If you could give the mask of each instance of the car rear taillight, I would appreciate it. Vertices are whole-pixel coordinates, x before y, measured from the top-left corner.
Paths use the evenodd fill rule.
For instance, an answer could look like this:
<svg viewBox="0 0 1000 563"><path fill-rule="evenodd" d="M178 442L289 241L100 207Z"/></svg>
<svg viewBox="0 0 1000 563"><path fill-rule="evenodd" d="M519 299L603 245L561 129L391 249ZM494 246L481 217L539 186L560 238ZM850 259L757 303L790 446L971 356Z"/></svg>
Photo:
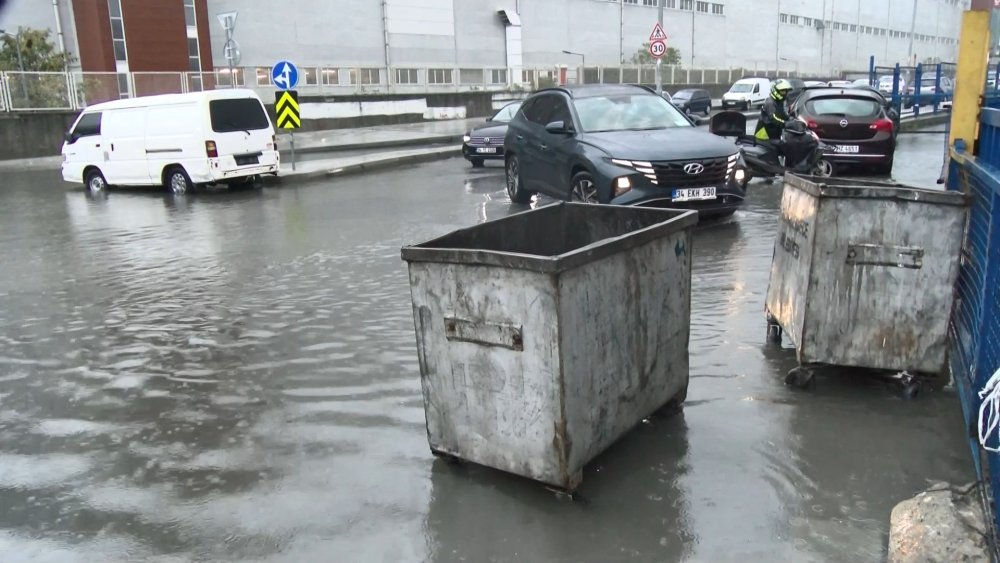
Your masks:
<svg viewBox="0 0 1000 563"><path fill-rule="evenodd" d="M206 153L209 158L218 158L218 153L217 146L215 141L209 140L205 142Z"/></svg>
<svg viewBox="0 0 1000 563"><path fill-rule="evenodd" d="M870 126L870 129L881 132L887 132L892 133L894 129L894 124L892 120L883 118L878 120Z"/></svg>
<svg viewBox="0 0 1000 563"><path fill-rule="evenodd" d="M814 120L807 120L806 125L811 129L815 130L819 128L819 123Z"/></svg>

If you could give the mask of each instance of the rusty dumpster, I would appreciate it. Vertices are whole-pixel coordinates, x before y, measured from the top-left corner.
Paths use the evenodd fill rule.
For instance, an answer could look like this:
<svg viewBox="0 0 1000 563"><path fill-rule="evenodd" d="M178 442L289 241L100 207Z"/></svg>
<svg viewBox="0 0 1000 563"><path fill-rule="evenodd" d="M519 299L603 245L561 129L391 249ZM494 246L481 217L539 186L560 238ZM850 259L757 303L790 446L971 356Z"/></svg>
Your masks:
<svg viewBox="0 0 1000 563"><path fill-rule="evenodd" d="M456 231L435 240L401 249L408 267L429 445L433 453L500 469L571 492L580 484L584 466L639 422L667 404L683 402L688 386L692 226L698 221L696 212L646 208L560 203Z"/></svg>
<svg viewBox="0 0 1000 563"><path fill-rule="evenodd" d="M947 382L948 327L966 220L966 198L962 194L882 182L786 175L766 303L769 339L780 341L783 332L795 347L800 365L835 365L927 375L937 382Z"/></svg>

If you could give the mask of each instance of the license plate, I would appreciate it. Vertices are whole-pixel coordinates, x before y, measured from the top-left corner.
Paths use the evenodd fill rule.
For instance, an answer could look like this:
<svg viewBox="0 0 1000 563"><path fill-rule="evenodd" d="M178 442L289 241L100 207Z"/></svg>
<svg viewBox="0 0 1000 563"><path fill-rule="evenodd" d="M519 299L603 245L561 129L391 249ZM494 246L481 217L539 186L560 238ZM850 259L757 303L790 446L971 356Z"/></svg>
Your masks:
<svg viewBox="0 0 1000 563"><path fill-rule="evenodd" d="M859 146L855 145L835 145L835 152L840 153L859 153Z"/></svg>
<svg viewBox="0 0 1000 563"><path fill-rule="evenodd" d="M236 156L235 161L238 166L254 165L259 163L259 159L257 155L246 155L242 156Z"/></svg>
<svg viewBox="0 0 1000 563"><path fill-rule="evenodd" d="M493 147L481 147L476 149L476 152L480 154L496 154L497 152L497 148Z"/></svg>
<svg viewBox="0 0 1000 563"><path fill-rule="evenodd" d="M684 201L707 200L716 199L716 187L706 187L704 188L699 188L677 189L673 190L673 202Z"/></svg>

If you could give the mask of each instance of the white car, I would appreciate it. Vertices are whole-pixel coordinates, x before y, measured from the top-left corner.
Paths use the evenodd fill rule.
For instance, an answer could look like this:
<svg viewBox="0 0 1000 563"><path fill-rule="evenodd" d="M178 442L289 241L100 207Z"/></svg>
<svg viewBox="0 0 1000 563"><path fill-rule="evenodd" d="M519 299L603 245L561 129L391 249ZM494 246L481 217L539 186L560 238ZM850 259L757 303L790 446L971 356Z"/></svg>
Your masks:
<svg viewBox="0 0 1000 563"><path fill-rule="evenodd" d="M736 108L747 110L751 109L755 106L762 106L770 93L771 81L766 78L745 78L734 83L729 90L722 96L722 109Z"/></svg>
<svg viewBox="0 0 1000 563"><path fill-rule="evenodd" d="M879 91L884 94L892 94L894 80L893 76L883 76L878 79L878 84L877 86ZM901 95L906 92L906 82L904 78L900 76L898 83L898 91Z"/></svg>
<svg viewBox="0 0 1000 563"><path fill-rule="evenodd" d="M186 192L198 184L237 184L251 181L264 174L277 174L280 160L274 129L261 101L252 90L223 89L204 92L141 97L98 104L84 109L67 134L62 149L62 173L64 181L83 184L91 191L100 191L109 185L134 186L164 185L169 191L179 194Z"/></svg>

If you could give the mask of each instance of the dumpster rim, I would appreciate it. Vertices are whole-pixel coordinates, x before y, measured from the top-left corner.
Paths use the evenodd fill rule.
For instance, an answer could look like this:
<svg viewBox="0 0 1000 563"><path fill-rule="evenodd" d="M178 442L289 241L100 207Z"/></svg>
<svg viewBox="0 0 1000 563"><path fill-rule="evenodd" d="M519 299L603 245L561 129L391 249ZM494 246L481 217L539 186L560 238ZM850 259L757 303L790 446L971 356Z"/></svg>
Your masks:
<svg viewBox="0 0 1000 563"><path fill-rule="evenodd" d="M493 250L440 247L428 249L425 245L479 228L486 224L507 221L519 215L549 211L557 207L631 207L568 202L559 203L509 215L502 218L455 230L422 243L401 247L401 259L409 263L422 262L488 266L524 270L542 273L561 273L649 243L673 233L688 230L699 222L697 210L658 208L640 208L645 212L658 213L671 216L665 220L615 237L607 237L558 255L550 256Z"/></svg>
<svg viewBox="0 0 1000 563"><path fill-rule="evenodd" d="M926 203L965 207L969 206L969 200L966 195L958 192L915 187L897 183L832 178L823 178L818 181L812 181L810 176L801 176L789 173L785 178L785 185L798 189L818 198L864 199L908 201L918 203ZM828 182L839 181L849 185L837 185Z"/></svg>

